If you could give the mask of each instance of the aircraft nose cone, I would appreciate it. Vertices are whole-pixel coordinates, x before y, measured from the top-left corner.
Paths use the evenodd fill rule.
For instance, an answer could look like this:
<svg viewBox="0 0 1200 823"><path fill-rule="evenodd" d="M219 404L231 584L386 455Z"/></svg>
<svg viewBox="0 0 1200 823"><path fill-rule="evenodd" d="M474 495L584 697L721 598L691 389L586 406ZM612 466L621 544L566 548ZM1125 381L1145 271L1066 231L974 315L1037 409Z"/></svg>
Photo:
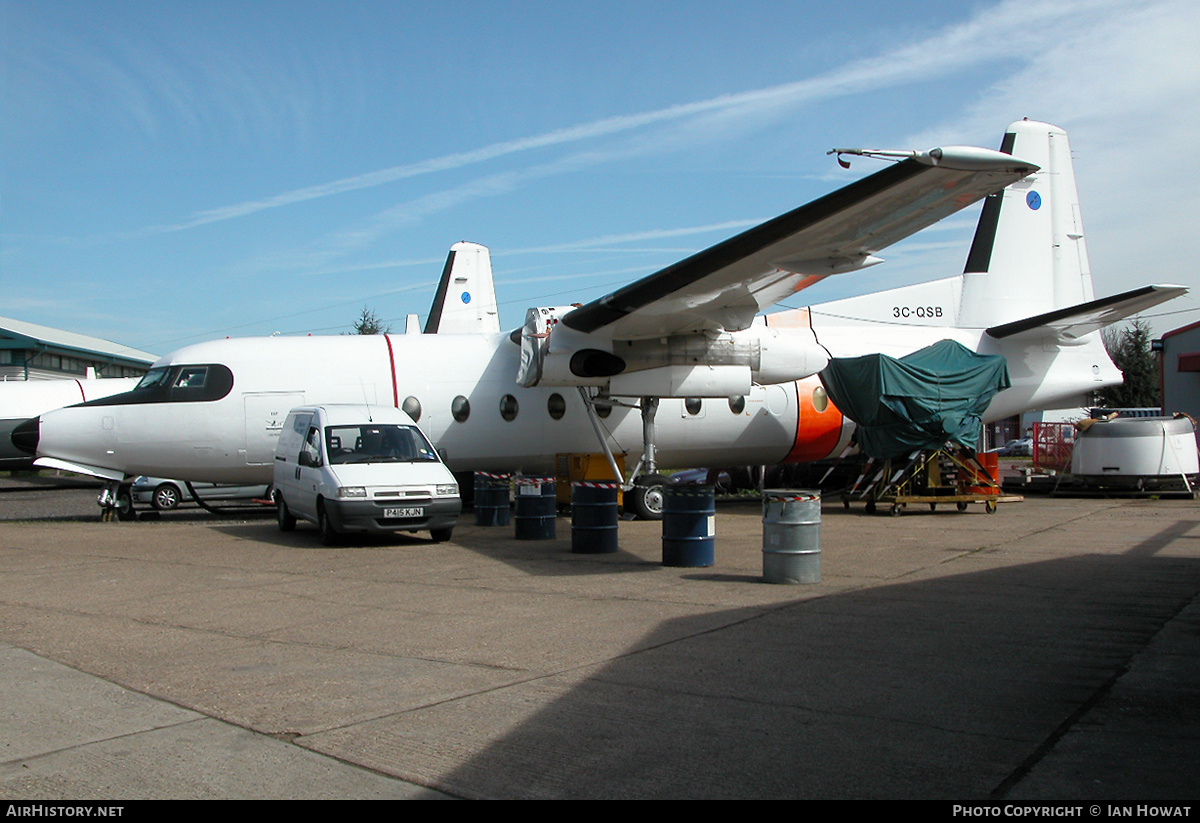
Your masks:
<svg viewBox="0 0 1200 823"><path fill-rule="evenodd" d="M11 439L15 447L31 455L36 455L37 448L40 437L40 417L35 417L25 421L18 425L12 430Z"/></svg>

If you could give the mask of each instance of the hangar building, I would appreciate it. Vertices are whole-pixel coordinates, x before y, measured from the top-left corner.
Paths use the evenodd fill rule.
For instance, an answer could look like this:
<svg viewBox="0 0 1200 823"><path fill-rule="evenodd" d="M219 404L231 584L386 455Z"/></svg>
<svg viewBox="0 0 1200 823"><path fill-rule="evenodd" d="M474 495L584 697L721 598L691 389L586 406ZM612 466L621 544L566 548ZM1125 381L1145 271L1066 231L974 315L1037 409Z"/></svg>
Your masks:
<svg viewBox="0 0 1200 823"><path fill-rule="evenodd" d="M91 368L98 378L138 377L146 372L158 356L108 341L0 316L0 380L33 380L84 377Z"/></svg>
<svg viewBox="0 0 1200 823"><path fill-rule="evenodd" d="M1161 370L1163 409L1165 413L1183 412L1200 420L1200 321L1165 333L1161 336Z"/></svg>

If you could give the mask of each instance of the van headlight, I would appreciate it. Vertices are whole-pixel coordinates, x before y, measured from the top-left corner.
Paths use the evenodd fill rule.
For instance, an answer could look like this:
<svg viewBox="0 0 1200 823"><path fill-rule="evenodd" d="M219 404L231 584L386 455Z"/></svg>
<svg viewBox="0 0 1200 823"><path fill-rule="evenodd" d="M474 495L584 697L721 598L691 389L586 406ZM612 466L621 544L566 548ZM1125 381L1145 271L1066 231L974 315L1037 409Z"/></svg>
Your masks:
<svg viewBox="0 0 1200 823"><path fill-rule="evenodd" d="M437 485L435 488L437 496L457 496L459 492L457 485Z"/></svg>
<svg viewBox="0 0 1200 823"><path fill-rule="evenodd" d="M338 496L342 498L366 498L366 491L365 487L338 487Z"/></svg>

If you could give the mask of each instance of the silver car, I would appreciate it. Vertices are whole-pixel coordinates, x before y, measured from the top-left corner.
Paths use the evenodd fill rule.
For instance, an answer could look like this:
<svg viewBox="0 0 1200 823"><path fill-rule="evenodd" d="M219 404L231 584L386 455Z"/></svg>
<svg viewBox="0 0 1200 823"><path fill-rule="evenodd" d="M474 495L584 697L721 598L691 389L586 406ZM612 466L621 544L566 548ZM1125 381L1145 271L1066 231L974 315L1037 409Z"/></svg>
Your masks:
<svg viewBox="0 0 1200 823"><path fill-rule="evenodd" d="M131 489L134 502L138 504L148 504L159 511L175 509L183 502L191 500L191 495L187 490L186 483L174 479L139 476L133 482ZM267 500L268 485L222 485L207 483L193 483L192 485L199 497L205 501L224 500Z"/></svg>

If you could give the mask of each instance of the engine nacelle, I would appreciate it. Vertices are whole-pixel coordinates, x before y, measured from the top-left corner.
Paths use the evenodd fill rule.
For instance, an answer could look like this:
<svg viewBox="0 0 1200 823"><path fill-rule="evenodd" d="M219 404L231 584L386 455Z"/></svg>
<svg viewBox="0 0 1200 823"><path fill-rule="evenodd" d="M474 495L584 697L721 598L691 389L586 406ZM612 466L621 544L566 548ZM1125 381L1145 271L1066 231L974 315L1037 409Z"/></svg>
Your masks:
<svg viewBox="0 0 1200 823"><path fill-rule="evenodd" d="M774 328L759 324L738 332L685 334L659 338L614 341L596 333L581 333L557 321L570 307L528 309L521 340L522 352L518 383L525 386L607 386L612 394L627 396L689 397L725 397L746 394L752 384L766 385L789 382L810 376L827 366L829 356L809 328Z"/></svg>

